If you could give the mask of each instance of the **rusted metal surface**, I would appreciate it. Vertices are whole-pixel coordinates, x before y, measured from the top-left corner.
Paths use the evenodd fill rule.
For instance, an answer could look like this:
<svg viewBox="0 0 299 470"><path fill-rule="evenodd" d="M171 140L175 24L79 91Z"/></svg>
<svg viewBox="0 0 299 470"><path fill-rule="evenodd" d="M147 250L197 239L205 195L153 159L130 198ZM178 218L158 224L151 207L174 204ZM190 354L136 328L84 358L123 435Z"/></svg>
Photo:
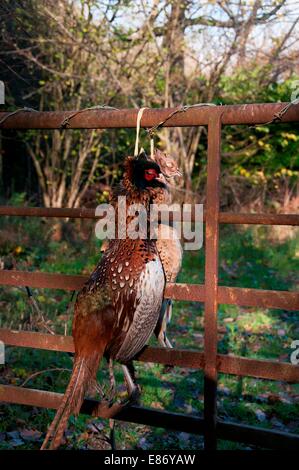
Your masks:
<svg viewBox="0 0 299 470"><path fill-rule="evenodd" d="M218 221L219 211L220 185L220 162L221 140L221 113L214 118L210 118L208 129L208 153L206 205L205 248L205 291L204 322L204 353L205 357L204 380L204 408L205 430L204 434L206 451L215 449L217 445L216 436L216 428L217 412L216 408L217 400L217 369L216 365L217 353L217 340L218 286L218 258L219 236L219 225Z"/></svg>
<svg viewBox="0 0 299 470"><path fill-rule="evenodd" d="M11 270L2 270L0 273L0 284L8 285L13 286L29 286L35 288L45 288L69 290L79 290L83 285L87 278L86 276L74 275L67 276L69 275L47 273L37 272L31 272Z"/></svg>
<svg viewBox="0 0 299 470"><path fill-rule="evenodd" d="M267 448L290 450L298 450L299 444L299 436L292 434L275 431L227 422L222 422L220 419L217 423L216 432L218 438L251 444L253 444ZM150 426L167 428L173 430L201 435L204 431L204 420L200 417L141 407L132 405L116 415L115 419L127 422L131 422L139 424L145 424ZM4 385L0 387L0 401L11 403L44 408L57 409L62 400L63 394L32 389ZM80 411L85 414L92 414L98 407L99 401L86 399ZM97 413L97 417L101 417L101 413Z"/></svg>
<svg viewBox="0 0 299 470"><path fill-rule="evenodd" d="M17 216L43 217L68 218L79 218L96 219L95 213L95 209L81 208L57 208L35 207L26 207L4 206L0 206L0 215Z"/></svg>
<svg viewBox="0 0 299 470"><path fill-rule="evenodd" d="M273 119L274 115L283 110L288 103L266 103L262 104L251 104L190 108L183 112L176 114L168 120L164 125L166 127L173 127L178 126L182 127L191 126L208 125L210 119L218 115L220 107L223 114L222 121L224 125L229 124L255 124L268 122ZM68 128L87 129L124 128L135 128L136 124L138 109L106 110L91 110L79 113L70 120ZM9 129L60 129L63 121L68 117L73 115L75 111L41 112L26 112L22 111L9 117L0 126L0 128ZM141 126L149 128L168 118L169 115L174 112L176 108L165 108L163 109L145 109L142 119ZM292 105L282 117L281 122L291 122L299 120L299 105ZM0 121L8 116L8 112L0 112Z"/></svg>
<svg viewBox="0 0 299 470"><path fill-rule="evenodd" d="M5 329L0 329L0 340L4 342L7 345L21 347L25 347L48 350L66 352L74 352L73 340L71 336L52 335L34 332L20 331L16 331ZM154 348L146 347L136 358L136 360L144 362L152 362L196 369L202 369L204 365L204 357L202 353L196 351L180 350L160 348Z"/></svg>
<svg viewBox="0 0 299 470"><path fill-rule="evenodd" d="M157 410L132 405L118 413L114 418L124 421L150 425L156 427L165 427L173 430L202 434L203 430L203 420L195 416L188 416L183 414ZM57 409L61 402L63 395L58 393L48 392L38 390L5 385L0 387L0 401L10 403L14 403L45 408ZM86 399L80 411L86 414L92 414L101 417L101 414L94 411L98 408L99 401Z"/></svg>
<svg viewBox="0 0 299 470"><path fill-rule="evenodd" d="M224 224L240 224L273 225L282 225L299 226L299 215L297 214L249 214L221 212L219 214L219 223Z"/></svg>
<svg viewBox="0 0 299 470"><path fill-rule="evenodd" d="M291 311L295 311L299 310L299 292L278 291L218 286L218 303L244 306L283 309ZM48 288L68 290L79 290L87 280L89 276L55 274L47 273L6 270L0 270L0 285L21 286L29 286L35 288ZM198 284L172 284L170 283L166 285L165 297L178 300L205 302L205 286Z"/></svg>
<svg viewBox="0 0 299 470"><path fill-rule="evenodd" d="M273 308L294 311L299 310L299 292L294 292L270 290L255 289L220 286L218 288L219 303L223 304L227 304L252 307Z"/></svg>
<svg viewBox="0 0 299 470"><path fill-rule="evenodd" d="M36 332L17 330L13 330L0 328L0 339L5 345L39 349L55 351L62 352L74 352L74 347L73 340L72 336L54 335Z"/></svg>
<svg viewBox="0 0 299 470"><path fill-rule="evenodd" d="M199 369L204 369L204 355L202 352L185 350L173 349L169 349L153 347L145 347L143 351L137 355L134 359L143 362L150 362L176 366L184 368Z"/></svg>
<svg viewBox="0 0 299 470"><path fill-rule="evenodd" d="M225 374L258 378L270 380L283 381L290 383L299 383L299 366L288 363L276 362L276 361L252 359L230 355L223 355L219 354L217 357L217 370Z"/></svg>
<svg viewBox="0 0 299 470"><path fill-rule="evenodd" d="M97 219L100 218L94 214L96 209L84 208L53 208L31 207L0 206L0 215L13 216L47 217L64 218L76 218ZM219 215L219 223L224 224L249 224L272 225L282 225L299 226L299 215L295 214L243 214L220 212ZM181 220L181 213L179 212L170 213L169 221L176 221ZM193 205L191 215L191 220L195 222L195 216L194 207ZM203 215L203 219L205 222L205 212Z"/></svg>
<svg viewBox="0 0 299 470"><path fill-rule="evenodd" d="M17 331L0 328L0 339L5 344L10 346L25 347L64 352L74 352L73 338L71 336L55 335L51 335L42 333L23 331ZM204 357L203 353L196 351L181 350L147 347L134 359L143 362L151 362L163 364L168 364L187 368L202 369L204 366Z"/></svg>
<svg viewBox="0 0 299 470"><path fill-rule="evenodd" d="M288 363L283 363L266 360L261 360L245 358L229 355L224 355L218 354L216 365L218 371L226 374L261 378L271 380L282 380L289 383L299 383L299 367ZM7 329L0 329L0 339L5 345L10 346L25 347L55 351L66 352L74 352L73 340L71 336L52 335L41 333L25 331L15 331ZM204 369L204 353L196 351L147 347L134 359L143 362L150 362L173 365L181 367L200 369Z"/></svg>
<svg viewBox="0 0 299 470"><path fill-rule="evenodd" d="M165 290L165 298L170 298L174 300L196 301L200 302L204 302L205 298L205 285L193 284L168 283Z"/></svg>
<svg viewBox="0 0 299 470"><path fill-rule="evenodd" d="M35 288L42 288L61 289L73 291L74 290L79 290L88 279L88 276L55 274L38 272L31 272L11 270L0 270L0 285L21 286L29 286ZM204 302L204 285L189 284L168 284L165 294L165 298L172 298L176 300L194 301L193 300Z"/></svg>
<svg viewBox="0 0 299 470"><path fill-rule="evenodd" d="M146 347L135 359L146 362L154 362L204 370L205 379L204 402L204 419L134 406L124 410L118 415L117 419L205 435L205 449L216 448L216 437L268 447L287 449L298 449L299 436L277 432L226 422L216 421L217 372L221 373L283 381L291 383L299 383L299 366L283 363L217 354L217 311L219 303L247 306L291 310L299 310L299 293L294 292L261 290L222 286L218 286L218 248L219 224L299 225L299 214L240 214L219 212L219 193L221 124L257 124L271 121L275 115L281 113L281 122L299 121L299 105L290 106L284 114L280 112L285 109L286 103L191 108L176 114L165 123L165 127L208 125L208 174L206 212L203 217L206 224L206 250L205 285L179 284L167 284L165 297L177 300L205 302L205 327L204 352ZM88 277L83 276L69 276L57 274L10 271L0 271L0 283L13 286L29 286L39 288L52 288L68 290L79 290ZM138 109L117 111L107 110L83 111L69 120L69 128L114 128L135 127ZM0 329L0 338L5 344L23 347L31 347L56 351L74 352L73 338L56 335ZM21 112L7 118L1 127L8 129L53 129L60 128L63 120L74 112ZM51 408L57 408L62 398L60 394L0 385L0 397L3 401ZM94 209L73 209L13 207L0 206L0 215L97 219ZM175 109L150 109L145 111L142 120L142 127L151 127L167 118ZM86 399L81 411L89 414L99 406L98 402ZM175 214L169 218L177 221L180 215ZM0 112L0 120L9 114ZM194 222L194 208L191 216Z"/></svg>

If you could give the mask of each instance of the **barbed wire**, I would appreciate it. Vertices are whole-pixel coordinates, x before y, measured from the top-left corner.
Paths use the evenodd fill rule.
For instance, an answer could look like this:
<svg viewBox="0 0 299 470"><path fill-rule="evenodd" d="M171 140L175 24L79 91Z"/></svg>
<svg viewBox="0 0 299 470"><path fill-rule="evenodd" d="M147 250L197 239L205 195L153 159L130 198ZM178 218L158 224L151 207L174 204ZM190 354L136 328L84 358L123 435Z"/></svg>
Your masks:
<svg viewBox="0 0 299 470"><path fill-rule="evenodd" d="M295 105L299 104L299 98L295 99L290 102L282 109L279 112L275 113L274 113L273 117L270 121L258 124L253 125L248 128L254 128L265 125L269 125L278 121L281 122L283 117L292 106Z"/></svg>
<svg viewBox="0 0 299 470"><path fill-rule="evenodd" d="M94 106L85 108L77 111L72 114L64 119L60 125L60 129L61 127L62 129L67 128L69 124L71 119L72 119L79 114L87 111L94 110L115 110L119 111L119 109L117 108L105 105L96 105Z"/></svg>
<svg viewBox="0 0 299 470"><path fill-rule="evenodd" d="M199 104L189 105L182 105L175 110L170 113L164 120L160 122L156 125L148 129L147 130L147 131L151 137L152 136L156 130L160 129L170 118L179 113L186 112L188 109L198 107L203 107L207 106L208 107L213 107L218 105L211 103L197 103Z"/></svg>
<svg viewBox="0 0 299 470"><path fill-rule="evenodd" d="M153 135L155 131L159 129L170 119L174 116L179 113L185 112L193 108L207 107L211 107L220 106L213 103L198 103L191 105L182 105L170 113L166 118L150 128L146 129L149 135ZM70 115L64 118L60 125L60 128L63 129L68 127L72 119L79 114L87 111L98 110L106 110L123 111L120 109L115 107L104 105L94 105L96 106L87 107L74 112ZM283 109L278 112L274 114L272 119L269 121L251 126L250 125L250 129L260 125L268 125L278 121L281 121L283 117L292 106L299 104L299 98L298 98L288 103ZM37 110L29 107L23 107L15 110L9 113L0 120L0 126L2 126L6 120L15 115L21 112L41 112Z"/></svg>
<svg viewBox="0 0 299 470"><path fill-rule="evenodd" d="M0 120L0 126L9 118L12 116L17 114L21 112L38 112L38 111L32 108L27 107L23 107L11 112L5 116Z"/></svg>

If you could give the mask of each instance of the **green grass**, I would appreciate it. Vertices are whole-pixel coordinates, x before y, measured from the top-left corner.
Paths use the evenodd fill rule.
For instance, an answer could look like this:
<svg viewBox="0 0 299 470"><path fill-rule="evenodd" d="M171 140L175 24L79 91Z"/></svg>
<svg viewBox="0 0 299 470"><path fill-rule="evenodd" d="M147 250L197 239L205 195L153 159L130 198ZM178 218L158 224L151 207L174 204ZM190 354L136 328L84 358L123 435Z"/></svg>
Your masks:
<svg viewBox="0 0 299 470"><path fill-rule="evenodd" d="M272 241L270 228L264 227L241 229L236 227L223 226L220 233L219 277L221 285L268 289L296 290L296 274L299 270L299 237L280 242ZM72 229L60 243L50 241L50 224L38 219L12 218L1 218L0 257L15 260L17 269L35 270L71 274L90 273L100 255L100 242L93 237L92 222L84 221L84 226L69 222ZM219 352L254 358L269 359L289 362L291 340L299 339L299 320L296 312L222 305L219 308ZM279 382L237 377L219 374L218 413L221 419L250 424L267 428L299 433L299 421L298 386ZM142 388L141 403L145 406L203 416L203 372L175 367L166 373L162 365L137 363L138 381ZM6 364L1 370L1 383L19 385L38 371L55 368L66 369L49 371L34 376L26 383L26 387L63 392L67 384L73 360L69 354L18 348L7 348ZM167 431L159 428L119 422L116 426L116 439L118 448L185 449L201 449L203 444L203 437ZM0 408L0 448L31 449L38 448L42 440L43 434L37 440L14 442L6 432L34 429L44 433L53 416L54 411L22 406L3 404ZM173 321L169 328L169 337L176 348L203 350L203 305L195 302L174 302ZM19 288L2 287L0 293L1 316L0 326L21 329L31 328L46 332L44 322L38 322L28 303L25 291ZM47 327L58 333L71 332L72 312L66 313L71 294L61 290L33 289L34 294L42 311ZM101 448L100 434L108 434L108 426L105 422L101 433L92 432L92 425L103 426L103 420L81 416L70 421L67 446L81 448ZM179 282L204 283L204 249L197 252L186 252ZM222 449L243 449L249 446L220 440L218 446ZM121 369L117 365L116 374L118 385L122 383ZM101 382L108 379L103 367L99 374ZM123 394L123 387L119 386L119 394ZM156 344L153 337L150 344Z"/></svg>

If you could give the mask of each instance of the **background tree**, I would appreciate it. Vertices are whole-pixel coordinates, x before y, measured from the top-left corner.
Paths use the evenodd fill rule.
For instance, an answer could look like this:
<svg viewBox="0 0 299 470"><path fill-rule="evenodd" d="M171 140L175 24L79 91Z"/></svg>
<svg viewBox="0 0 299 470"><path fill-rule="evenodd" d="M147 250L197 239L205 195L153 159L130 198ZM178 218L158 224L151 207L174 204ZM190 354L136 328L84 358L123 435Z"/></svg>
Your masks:
<svg viewBox="0 0 299 470"><path fill-rule="evenodd" d="M21 84L22 94L17 92L18 103L42 109L77 109L98 104L104 104L119 107L168 107L198 103L231 104L285 100L289 102L293 85L298 78L298 7L293 0L239 1L224 0L203 2L168 0L109 1L104 2L83 0L79 2L67 0L41 2L36 0L14 2L4 1L1 7L7 17L2 27L3 46L0 58L8 67L9 78L18 72L18 67L23 66L30 85ZM112 135L106 132L56 131L28 134L27 150L35 166L43 196L44 204L78 206L95 180L103 182L103 187L109 188L117 177L119 163L132 144L133 133L121 131ZM288 170L290 194L294 192L294 181L297 176L297 152L294 137L286 138L279 127L264 126L268 130L254 129L224 129L225 155L223 166L224 201L228 206L241 203L244 194L248 194L248 187L257 181L252 192L252 208L257 198L255 191L261 185L261 205L273 194L273 177L278 178L282 169ZM158 136L158 145L177 157L185 177L181 190L182 200L204 199L206 131L205 127L162 129ZM288 140L283 160L274 156L281 153L280 142ZM264 179L266 161L269 174ZM294 136L291 124L287 133ZM269 140L270 134L274 136L270 146Z"/></svg>
<svg viewBox="0 0 299 470"><path fill-rule="evenodd" d="M93 2L86 1L78 2L53 1L41 2L32 0L28 2L4 2L1 10L7 12L9 20L2 29L2 38L6 47L1 53L2 61L13 56L13 61L23 65L30 76L29 82L22 86L22 94L17 101L17 105L30 105L39 110L75 110L99 104L108 104L116 90L100 63L94 62L94 55L100 56L109 42L109 33L105 19L95 20L96 11L92 11ZM50 132L29 132L26 137L26 148L34 164L44 203L48 207L78 207L88 188L93 181L98 169L102 172L97 174L98 179L105 180L107 173L112 173L111 169L100 164L100 157L103 150L102 132L97 130L85 131L56 131ZM93 47L92 52L87 51L90 43Z"/></svg>

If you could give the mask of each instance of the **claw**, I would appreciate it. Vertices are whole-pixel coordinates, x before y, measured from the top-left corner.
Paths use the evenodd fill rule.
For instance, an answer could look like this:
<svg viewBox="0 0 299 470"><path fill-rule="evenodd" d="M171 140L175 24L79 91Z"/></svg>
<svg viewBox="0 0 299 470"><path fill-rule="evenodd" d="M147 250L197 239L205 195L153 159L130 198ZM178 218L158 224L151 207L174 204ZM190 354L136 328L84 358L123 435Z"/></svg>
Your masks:
<svg viewBox="0 0 299 470"><path fill-rule="evenodd" d="M102 388L96 380L95 380L90 383L90 385L87 394L90 398L95 398L97 394L102 398L100 399L105 399L105 394Z"/></svg>

